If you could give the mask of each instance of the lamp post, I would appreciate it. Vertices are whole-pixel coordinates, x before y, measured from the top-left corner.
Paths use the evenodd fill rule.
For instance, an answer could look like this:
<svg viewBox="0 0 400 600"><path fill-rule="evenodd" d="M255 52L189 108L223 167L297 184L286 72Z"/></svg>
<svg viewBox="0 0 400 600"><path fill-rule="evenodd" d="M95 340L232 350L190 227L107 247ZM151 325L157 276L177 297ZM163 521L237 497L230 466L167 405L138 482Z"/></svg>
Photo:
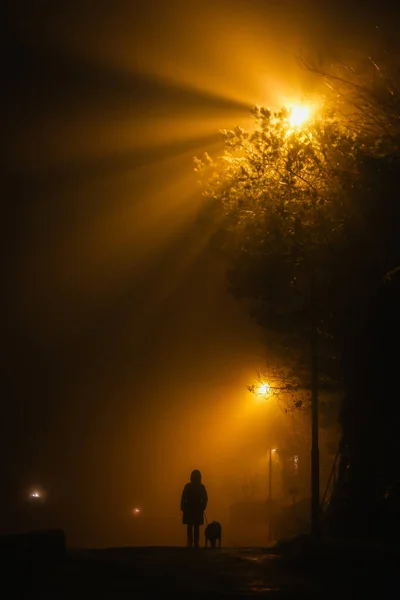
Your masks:
<svg viewBox="0 0 400 600"><path fill-rule="evenodd" d="M312 535L319 535L320 531L320 469L319 446L319 392L318 369L318 327L315 300L315 269L311 264L310 273L310 306L311 312L310 343L311 365L311 436L312 440L311 457L311 531ZM310 118L311 110L308 106L302 104L291 106L289 112L289 122L291 127L300 128Z"/></svg>
<svg viewBox="0 0 400 600"><path fill-rule="evenodd" d="M269 516L268 521L268 538L270 542L272 538L272 472L273 470L272 455L276 453L276 449L270 447L269 452L269 476L268 499L269 508L268 513Z"/></svg>
<svg viewBox="0 0 400 600"><path fill-rule="evenodd" d="M319 370L318 359L318 339L317 324L315 320L316 315L314 307L312 307L312 321L310 331L311 379L311 458L310 464L311 468L311 534L315 536L320 535L320 468L319 445L319 385L318 374ZM258 386L249 386L249 390L264 401L268 395L281 388L271 387L268 383L260 382ZM271 505L272 458L270 452L269 493L269 500ZM311 298L313 301L314 295L314 274L311 273ZM286 389L284 385L282 389Z"/></svg>
<svg viewBox="0 0 400 600"><path fill-rule="evenodd" d="M270 447L269 450L268 489L268 540L271 541L272 535L272 474L273 470L272 455L276 452L275 448ZM256 389L253 388L257 396L263 400L265 400L269 394L271 390L271 388L269 384L265 382L261 382Z"/></svg>

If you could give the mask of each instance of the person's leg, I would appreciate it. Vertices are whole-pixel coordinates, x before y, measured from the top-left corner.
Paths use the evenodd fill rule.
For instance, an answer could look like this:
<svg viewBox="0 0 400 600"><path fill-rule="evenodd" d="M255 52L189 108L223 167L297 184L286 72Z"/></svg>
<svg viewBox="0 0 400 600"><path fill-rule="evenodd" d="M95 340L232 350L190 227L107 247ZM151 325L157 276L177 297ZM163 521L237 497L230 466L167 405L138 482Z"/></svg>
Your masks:
<svg viewBox="0 0 400 600"><path fill-rule="evenodd" d="M188 523L187 526L187 545L191 547L193 544L193 525L190 523Z"/></svg>
<svg viewBox="0 0 400 600"><path fill-rule="evenodd" d="M194 546L197 547L199 546L199 526L200 525L196 524L194 526Z"/></svg>

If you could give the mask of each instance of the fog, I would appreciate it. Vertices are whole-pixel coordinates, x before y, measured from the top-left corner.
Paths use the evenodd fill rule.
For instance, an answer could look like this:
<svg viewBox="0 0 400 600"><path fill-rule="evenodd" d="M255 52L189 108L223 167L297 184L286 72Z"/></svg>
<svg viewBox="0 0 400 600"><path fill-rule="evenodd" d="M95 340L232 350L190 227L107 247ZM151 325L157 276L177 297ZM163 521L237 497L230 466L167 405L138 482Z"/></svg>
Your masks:
<svg viewBox="0 0 400 600"><path fill-rule="evenodd" d="M336 57L378 45L381 33L373 13L361 23L350 2L319 7L317 2L206 1L152 2L71 2L61 9L49 2L15 3L10 23L5 126L7 181L2 241L5 270L3 307L4 355L2 458L7 506L26 498L30 485L42 485L48 494L36 512L26 509L19 526L29 523L64 527L70 545L182 544L184 536L179 508L181 490L195 467L201 470L209 495L208 518L221 520L233 542L248 541L229 532L229 507L249 497L246 486L253 485L253 499L267 499L268 448L279 447L293 422L274 403L259 405L246 389L269 358L268 339L227 292L224 261L207 245L213 228L197 225L200 197L191 159L205 150L218 149L218 128L247 123L250 106L259 102L276 107L307 95L317 98L320 84L298 67L299 51ZM286 506L292 501L283 494L279 451L274 466L274 494ZM326 481L332 458L324 454L322 481ZM308 414L296 416L307 438ZM307 497L308 472L305 466L301 484ZM308 461L309 446L306 438L301 461ZM336 427L327 436L337 441Z"/></svg>

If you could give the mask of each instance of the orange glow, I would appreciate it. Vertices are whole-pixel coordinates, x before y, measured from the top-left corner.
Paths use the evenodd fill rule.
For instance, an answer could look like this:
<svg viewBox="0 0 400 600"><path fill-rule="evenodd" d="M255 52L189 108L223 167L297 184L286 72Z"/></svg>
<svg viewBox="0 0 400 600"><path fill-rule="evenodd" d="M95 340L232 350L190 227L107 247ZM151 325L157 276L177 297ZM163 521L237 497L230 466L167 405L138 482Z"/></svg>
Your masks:
<svg viewBox="0 0 400 600"><path fill-rule="evenodd" d="M41 487L37 486L32 486L29 491L28 494L29 499L33 501L44 500L46 495L44 490Z"/></svg>
<svg viewBox="0 0 400 600"><path fill-rule="evenodd" d="M293 58L301 44L287 32L297 24L284 14L261 19L251 3L193 0L172 3L160 3L158 18L128 2L132 14L97 7L95 14L84 8L68 24L59 13L42 39L51 39L76 69L71 95L65 94L67 105L51 101L42 115L41 95L15 130L8 151L15 172L26 171L33 187L32 221L25 237L25 220L21 219L21 243L28 249L15 255L15 320L30 342L24 351L33 370L36 364L30 349L39 346L37 361L51 371L55 359L54 408L43 445L41 427L36 434L41 443L35 468L22 493L29 509L60 511L73 545L181 544L184 535L179 508L180 493L193 468L200 468L210 498L211 516L227 524L230 505L242 499L242 484L257 470L263 478L260 494L267 494L269 450L275 440L281 447L273 451L274 495L281 483L280 462L293 421L276 407L280 382L270 373L258 376L265 364L266 344L258 326L227 291L225 263L210 250L209 239L218 227L218 216L198 222L198 213L203 203L191 157L221 152L219 128L254 125L249 112L253 104L290 107L306 94L314 110L318 102L302 84L305 77ZM66 471L55 463L66 432L74 454ZM43 395L41 376L32 379L36 395ZM296 415L296 429L303 418L308 436L308 413ZM91 499L75 514L72 504L80 505L83 498ZM139 21L143 32L136 36L132 28ZM37 35L29 18L22 25ZM55 479L45 479L45 473L54 473ZM246 388L253 381L251 399ZM242 543L249 543L245 530Z"/></svg>
<svg viewBox="0 0 400 600"><path fill-rule="evenodd" d="M270 390L271 389L269 384L267 383L260 383L260 384L258 387L256 392L258 396L260 396L264 399L269 394Z"/></svg>
<svg viewBox="0 0 400 600"><path fill-rule="evenodd" d="M291 126L298 128L302 126L310 117L311 111L310 107L302 105L294 105L290 107L289 122Z"/></svg>

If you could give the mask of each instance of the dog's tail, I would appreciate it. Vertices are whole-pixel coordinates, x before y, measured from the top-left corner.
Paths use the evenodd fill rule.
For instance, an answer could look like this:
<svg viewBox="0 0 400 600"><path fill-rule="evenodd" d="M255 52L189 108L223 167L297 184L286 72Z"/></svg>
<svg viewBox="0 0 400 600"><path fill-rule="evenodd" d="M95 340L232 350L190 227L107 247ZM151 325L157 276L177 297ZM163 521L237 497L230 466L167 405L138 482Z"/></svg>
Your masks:
<svg viewBox="0 0 400 600"><path fill-rule="evenodd" d="M204 518L206 525L208 525L208 521L207 516L205 510L204 513Z"/></svg>

